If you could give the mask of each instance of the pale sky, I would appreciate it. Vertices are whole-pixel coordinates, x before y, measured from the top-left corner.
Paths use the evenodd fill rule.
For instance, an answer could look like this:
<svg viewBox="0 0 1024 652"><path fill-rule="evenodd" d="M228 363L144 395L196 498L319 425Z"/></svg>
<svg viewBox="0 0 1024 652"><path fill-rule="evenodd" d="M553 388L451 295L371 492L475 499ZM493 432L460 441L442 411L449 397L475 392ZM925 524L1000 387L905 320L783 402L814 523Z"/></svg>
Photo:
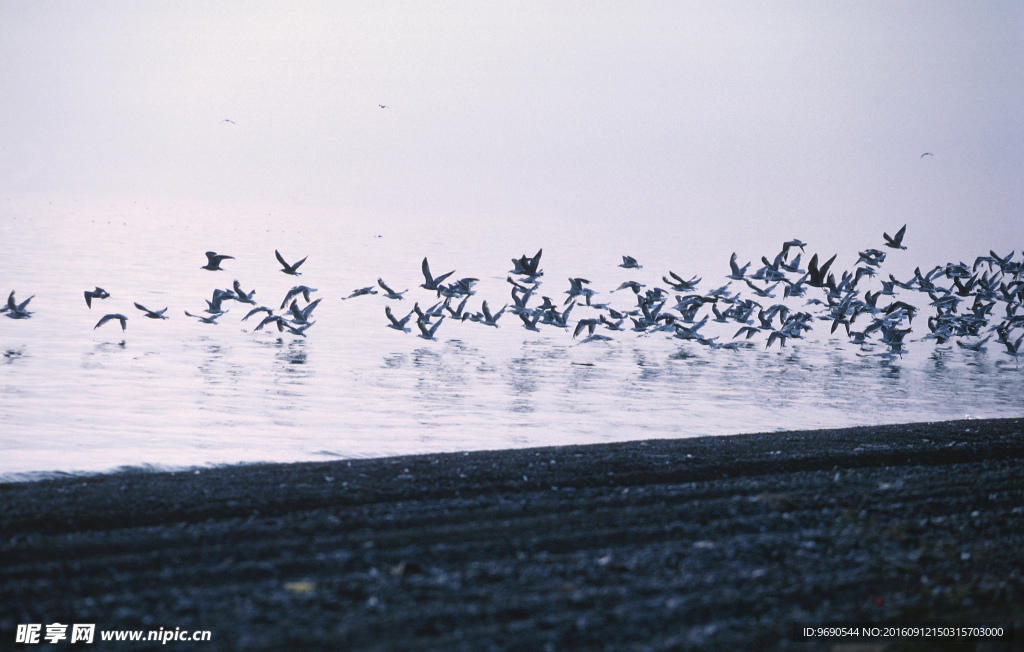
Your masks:
<svg viewBox="0 0 1024 652"><path fill-rule="evenodd" d="M1024 2L985 2L308 2L47 2L4 0L0 13L0 196L85 194L323 205L367 211L487 216L497 224L532 219L593 223L694 224L699 228L771 228L786 236L814 237L854 221L892 230L907 222L935 237L966 237L1007 249L1024 246Z"/></svg>

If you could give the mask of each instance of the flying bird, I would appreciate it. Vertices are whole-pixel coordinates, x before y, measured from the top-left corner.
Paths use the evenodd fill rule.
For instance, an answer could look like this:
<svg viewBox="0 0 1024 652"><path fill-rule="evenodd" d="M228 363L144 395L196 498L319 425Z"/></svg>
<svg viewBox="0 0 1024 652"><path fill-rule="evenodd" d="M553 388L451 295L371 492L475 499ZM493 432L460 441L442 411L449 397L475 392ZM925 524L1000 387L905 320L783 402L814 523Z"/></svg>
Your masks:
<svg viewBox="0 0 1024 652"><path fill-rule="evenodd" d="M295 296L301 294L306 302L310 302L310 293L318 291L319 290L303 285L292 287L286 295L284 300L281 305L280 309L284 309Z"/></svg>
<svg viewBox="0 0 1024 652"><path fill-rule="evenodd" d="M906 230L906 225L903 225L900 230L896 232L895 236L891 237L886 233L883 233L883 237L886 241L885 246L896 249L901 249L905 250L906 248L902 243Z"/></svg>
<svg viewBox="0 0 1024 652"><path fill-rule="evenodd" d="M0 308L0 312L6 313L7 317L14 319L23 319L30 318L32 313L26 310L28 303L35 297L33 295L18 304L15 300L15 293L13 289L8 297L6 305Z"/></svg>
<svg viewBox="0 0 1024 652"><path fill-rule="evenodd" d="M623 262L618 267L629 269L638 269L642 268L642 267L633 256L623 255L622 258Z"/></svg>
<svg viewBox="0 0 1024 652"><path fill-rule="evenodd" d="M385 290L385 297L391 299L403 300L403 294L409 290L397 292L392 289L384 282L382 278L378 278L378 285Z"/></svg>
<svg viewBox="0 0 1024 652"><path fill-rule="evenodd" d="M287 263L279 252L275 249L275 255L277 259L283 267L282 272L291 275L299 275L302 274L296 270L305 262L308 257L304 258L293 264Z"/></svg>
<svg viewBox="0 0 1024 652"><path fill-rule="evenodd" d="M100 287L96 287L93 291L84 291L85 300L88 306L91 310L91 302L93 298L100 299L104 299L110 297L109 293Z"/></svg>
<svg viewBox="0 0 1024 652"><path fill-rule="evenodd" d="M539 271L539 263L542 253L542 249L540 249L535 256L531 258L524 254L521 258L511 260L515 268L510 273L534 277L542 275L542 272Z"/></svg>
<svg viewBox="0 0 1024 652"><path fill-rule="evenodd" d="M427 258L425 257L422 262L422 272L426 281L419 286L432 291L437 291L439 284L453 274L454 274L454 270L434 278L431 274Z"/></svg>
<svg viewBox="0 0 1024 652"><path fill-rule="evenodd" d="M121 323L122 331L126 331L126 325L127 317L121 314L107 314L102 317L94 327L94 330L98 328L109 321L113 320L117 320Z"/></svg>
<svg viewBox="0 0 1024 652"><path fill-rule="evenodd" d="M737 255L734 251L729 261L731 272L727 277L728 278L736 280L743 280L746 272L751 263L749 262L741 267L736 263Z"/></svg>
<svg viewBox="0 0 1024 652"><path fill-rule="evenodd" d="M220 313L212 314L208 316L198 315L192 314L185 310L185 314L190 317L197 318L200 322L212 324L217 324L217 319L228 311L225 311Z"/></svg>
<svg viewBox="0 0 1024 652"><path fill-rule="evenodd" d="M219 266L221 262L226 259L234 259L233 256L217 254L216 252L208 251L205 254L208 259L208 264L200 268L212 271L218 271L224 269Z"/></svg>
<svg viewBox="0 0 1024 652"><path fill-rule="evenodd" d="M419 337L429 340L435 340L435 334L438 328L444 319L443 315L438 321L428 328L422 319L418 319L416 322L421 332Z"/></svg>
<svg viewBox="0 0 1024 652"><path fill-rule="evenodd" d="M166 308L156 311L149 310L149 309L136 302L134 305L136 308L146 313L145 316L151 319L168 319L168 317L164 314L168 308ZM110 318L110 315L106 316Z"/></svg>
<svg viewBox="0 0 1024 652"><path fill-rule="evenodd" d="M933 154L929 152L926 152L922 154L921 157L922 158L926 156L934 156Z"/></svg>
<svg viewBox="0 0 1024 652"><path fill-rule="evenodd" d="M359 288L355 289L350 295L346 297L342 297L343 300L352 298L362 296L377 294L377 290L372 286L366 286L368 287Z"/></svg>
<svg viewBox="0 0 1024 652"><path fill-rule="evenodd" d="M406 324L414 312L411 312L402 319L397 319L393 314L389 306L385 306L385 314L390 322L387 326L390 328L408 333L410 330L406 325Z"/></svg>
<svg viewBox="0 0 1024 652"><path fill-rule="evenodd" d="M234 293L235 293L235 301L252 305L256 305L254 299L252 298L255 292L255 289L247 293L242 289L238 279L233 282Z"/></svg>

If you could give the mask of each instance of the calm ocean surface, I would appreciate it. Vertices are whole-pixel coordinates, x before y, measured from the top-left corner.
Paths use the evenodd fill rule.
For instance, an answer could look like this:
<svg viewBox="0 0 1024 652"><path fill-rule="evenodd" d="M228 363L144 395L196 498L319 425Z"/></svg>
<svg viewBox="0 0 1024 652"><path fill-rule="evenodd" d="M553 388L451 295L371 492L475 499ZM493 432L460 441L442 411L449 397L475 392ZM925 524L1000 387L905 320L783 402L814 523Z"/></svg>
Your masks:
<svg viewBox="0 0 1024 652"><path fill-rule="evenodd" d="M717 350L660 333L608 332L613 340L585 343L553 325L531 333L507 311L496 328L446 318L432 342L412 335L386 328L385 305L399 316L437 302L435 294L421 288L420 260L428 255L433 272L480 279L467 307L477 311L485 298L494 312L510 301L509 260L544 248L540 295L563 303L569 277L585 276L601 300L622 311L637 307L631 290L610 291L627 279L654 287L670 269L685 278L701 276L700 292L725 285L732 250L755 271L763 254L772 259L785 240L802 234L781 233L769 245L754 236L710 237L711 244L625 231L515 224L498 233L484 221L418 221L317 211L68 200L60 202L7 200L0 214L0 291L30 302L31 319L0 319L0 479L28 479L58 472L108 471L121 467L164 468L257 461L285 462L435 452L701 436L805 428L1024 415L1024 368L993 338L982 353L927 340L928 295L907 291L898 296L920 308L904 356L884 357L884 345L857 347L819 320L805 339L766 349L763 333L738 350ZM185 316L202 313L215 288L229 289L236 278L258 303L277 309L290 287L305 283L322 299L305 338L269 328L255 333L259 317L240 321L251 306L225 300L226 313L215 326ZM882 245L880 233L839 250L809 242L806 255L840 253L835 270L854 269L858 250ZM907 252L891 252L880 278L948 262L916 258L910 230ZM341 300L357 288L374 285L378 277L406 295L402 302L375 295ZM298 278L281 274L274 249L291 262L308 255ZM216 273L202 269L207 249L234 256ZM700 334L730 341L738 326L709 323ZM147 320L132 303L167 309L168 320ZM82 292L98 286L112 295L87 307ZM129 317L124 334L115 321L93 329L106 312ZM619 269L622 253L638 258L643 269ZM781 299L775 301L802 311L807 299ZM577 306L570 322L597 314ZM752 297L743 284L734 281L730 289ZM967 264L986 251L964 251Z"/></svg>

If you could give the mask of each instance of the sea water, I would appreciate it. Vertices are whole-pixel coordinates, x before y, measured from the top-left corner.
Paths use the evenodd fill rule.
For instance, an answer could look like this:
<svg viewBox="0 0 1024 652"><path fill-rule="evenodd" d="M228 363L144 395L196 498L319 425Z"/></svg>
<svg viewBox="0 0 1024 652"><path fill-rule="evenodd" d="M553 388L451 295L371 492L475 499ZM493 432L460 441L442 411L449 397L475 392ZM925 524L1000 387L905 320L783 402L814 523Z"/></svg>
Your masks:
<svg viewBox="0 0 1024 652"><path fill-rule="evenodd" d="M813 320L810 334L767 349L765 336L733 340L738 324L709 323L700 334L743 343L738 350L717 349L662 333L599 330L609 341L585 341L568 329L543 325L534 333L507 310L495 327L447 318L432 341L419 337L413 316L408 334L386 327L385 305L398 317L438 302L437 294L422 288L421 261L428 256L432 273L478 278L466 310L479 311L485 299L493 313L510 302L510 259L542 251L540 285L530 306L547 296L563 305L571 277L587 277L598 301L623 311L637 307L632 290L615 290L625 279L668 289L661 277L671 270L683 277L701 276L700 292L725 285L732 250L755 271L761 254L773 258L783 241L800 234L778 233L777 243L744 234L717 234L710 225L701 238L542 223L496 223L492 220L357 213L342 210L122 200L7 200L0 215L0 292L30 301L31 319L0 319L0 479L13 480L124 468L167 469L241 462L282 462L699 436L903 422L1024 415L1024 370L993 337L982 352L925 339L929 297L908 291L898 297L921 307L902 355L886 355L886 345L855 346L828 321ZM236 278L257 303L278 310L288 289L304 283L320 301L304 336L256 326L263 315L241 319L253 306L227 300L217 324L204 324L184 313L203 315L214 289L230 289ZM892 250L879 278L947 262L915 259L912 243L906 252ZM857 248L880 247L880 241L850 242L837 261L836 271L854 268ZM358 288L376 286L378 277L405 296L401 301L375 294L345 298ZM233 256L217 271L202 270L208 249ZM308 256L297 277L281 273L275 249L291 263ZM819 314L810 297L784 299L763 299ZM87 307L82 292L100 286L111 294ZM155 310L167 307L167 320L148 319L133 303ZM94 328L108 312L128 316L125 332L115 320ZM623 253L637 257L642 269L620 268ZM577 305L569 322L599 314ZM730 291L753 297L743 283L732 281Z"/></svg>

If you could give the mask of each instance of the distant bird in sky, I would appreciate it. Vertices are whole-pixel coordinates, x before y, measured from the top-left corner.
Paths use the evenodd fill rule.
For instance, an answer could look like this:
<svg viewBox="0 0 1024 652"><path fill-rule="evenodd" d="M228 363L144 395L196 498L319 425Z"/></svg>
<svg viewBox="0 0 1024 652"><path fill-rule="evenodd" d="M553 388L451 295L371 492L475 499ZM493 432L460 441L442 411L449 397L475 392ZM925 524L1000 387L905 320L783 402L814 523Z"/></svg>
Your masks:
<svg viewBox="0 0 1024 652"><path fill-rule="evenodd" d="M906 225L904 225L896 232L895 236L891 237L886 233L883 233L883 236L886 241L885 246L896 249L907 249L902 243L906 230Z"/></svg>
<svg viewBox="0 0 1024 652"><path fill-rule="evenodd" d="M234 259L234 256L216 254L218 253L211 251L207 251L205 254L208 259L208 264L200 268L212 271L218 271L224 269L219 266L221 262L226 259Z"/></svg>
<svg viewBox="0 0 1024 652"><path fill-rule="evenodd" d="M382 109L390 108L386 105L380 104L379 107Z"/></svg>
<svg viewBox="0 0 1024 652"><path fill-rule="evenodd" d="M275 255L277 259L283 267L282 272L291 275L300 275L301 273L297 271L298 267L302 265L308 257L308 256L293 264L287 263L279 252L275 249Z"/></svg>
<svg viewBox="0 0 1024 652"><path fill-rule="evenodd" d="M109 293L100 287L96 287L93 291L84 291L85 300L88 306L91 310L91 302L93 298L100 299L104 299L110 297Z"/></svg>
<svg viewBox="0 0 1024 652"><path fill-rule="evenodd" d="M120 323L123 331L126 330L126 325L127 317L121 314L107 314L102 317L94 327L94 330L98 328L109 321L114 320L118 320Z"/></svg>
<svg viewBox="0 0 1024 652"><path fill-rule="evenodd" d="M236 124L233 120L229 119L224 119L220 122L227 122L232 124Z"/></svg>
<svg viewBox="0 0 1024 652"><path fill-rule="evenodd" d="M935 156L930 152L926 152L922 154L921 157L922 158L926 156Z"/></svg>

